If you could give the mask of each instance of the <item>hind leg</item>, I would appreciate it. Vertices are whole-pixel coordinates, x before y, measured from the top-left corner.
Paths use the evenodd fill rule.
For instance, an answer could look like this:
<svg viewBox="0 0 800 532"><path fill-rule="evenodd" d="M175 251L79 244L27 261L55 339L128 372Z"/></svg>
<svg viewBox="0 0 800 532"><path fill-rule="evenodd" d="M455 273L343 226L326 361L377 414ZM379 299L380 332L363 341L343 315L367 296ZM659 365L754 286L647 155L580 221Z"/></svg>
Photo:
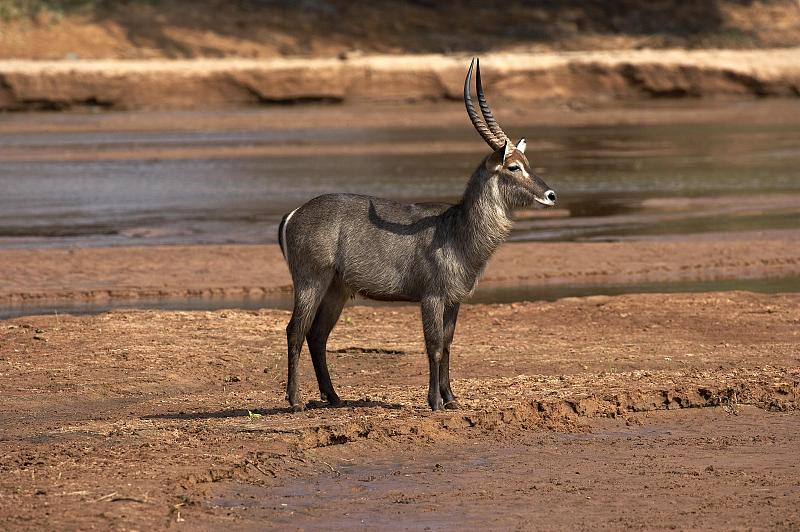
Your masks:
<svg viewBox="0 0 800 532"><path fill-rule="evenodd" d="M441 395L446 409L458 409L459 407L451 388L449 367L450 355L450 348L454 335L459 308L459 304L457 303L445 308L443 318L444 340L442 356L439 367L439 382Z"/></svg>
<svg viewBox="0 0 800 532"><path fill-rule="evenodd" d="M294 308L290 321L287 326L288 362L288 368L286 392L286 398L293 410L298 411L303 409L302 401L299 390L298 375L299 357L305 337L313 323L314 317L329 285L332 277L332 273L325 276L320 276L309 279L304 279L300 282L295 281Z"/></svg>
<svg viewBox="0 0 800 532"><path fill-rule="evenodd" d="M350 295L350 291L334 278L318 309L314 320L306 337L314 368L319 388L321 399L332 405L340 404L340 400L333 387L328 369L326 357L326 348L328 337L338 321L344 305Z"/></svg>

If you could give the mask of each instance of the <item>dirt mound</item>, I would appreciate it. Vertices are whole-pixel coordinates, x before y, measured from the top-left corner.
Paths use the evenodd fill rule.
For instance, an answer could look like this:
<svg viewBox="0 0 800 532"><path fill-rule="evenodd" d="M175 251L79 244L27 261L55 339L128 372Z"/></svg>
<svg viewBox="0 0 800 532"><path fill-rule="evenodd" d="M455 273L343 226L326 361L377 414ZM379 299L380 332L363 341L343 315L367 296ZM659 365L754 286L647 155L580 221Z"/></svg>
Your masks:
<svg viewBox="0 0 800 532"><path fill-rule="evenodd" d="M72 58L99 59L235 57L265 58L295 56L330 57L354 51L369 53L412 54L507 50L526 51L688 47L693 48L744 48L800 45L800 8L791 0L752 2L725 0L689 3L685 2L629 0L591 3L569 0L541 3L470 0L466 2L333 0L294 2L262 2L255 0L193 2L189 0L138 1L118 2L111 1L5 0L0 7L3 29L0 33L0 58L53 59Z"/></svg>

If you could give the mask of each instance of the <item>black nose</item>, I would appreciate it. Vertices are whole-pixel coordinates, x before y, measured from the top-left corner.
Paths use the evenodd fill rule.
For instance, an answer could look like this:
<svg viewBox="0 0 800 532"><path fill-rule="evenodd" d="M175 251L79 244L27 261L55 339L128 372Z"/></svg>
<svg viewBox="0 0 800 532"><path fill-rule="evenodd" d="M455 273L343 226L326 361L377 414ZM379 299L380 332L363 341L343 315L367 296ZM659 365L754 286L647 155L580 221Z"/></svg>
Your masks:
<svg viewBox="0 0 800 532"><path fill-rule="evenodd" d="M553 191L551 190L546 193L546 199L547 199L552 202L555 202L557 198L556 193Z"/></svg>

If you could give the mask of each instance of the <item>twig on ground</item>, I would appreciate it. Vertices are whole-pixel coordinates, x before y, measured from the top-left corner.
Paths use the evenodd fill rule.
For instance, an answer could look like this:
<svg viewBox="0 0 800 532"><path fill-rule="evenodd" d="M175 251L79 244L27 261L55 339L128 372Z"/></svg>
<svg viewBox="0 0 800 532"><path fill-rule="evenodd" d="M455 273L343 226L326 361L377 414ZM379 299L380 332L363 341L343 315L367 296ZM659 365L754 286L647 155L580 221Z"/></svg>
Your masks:
<svg viewBox="0 0 800 532"><path fill-rule="evenodd" d="M324 461L322 461L322 463L329 467L331 471L332 472L336 475L339 476L340 474L341 473L337 470L330 464Z"/></svg>
<svg viewBox="0 0 800 532"><path fill-rule="evenodd" d="M113 492L111 493L103 496L93 501L94 503L99 502L110 499L114 497L119 493L117 492Z"/></svg>
<svg viewBox="0 0 800 532"><path fill-rule="evenodd" d="M133 497L125 496L122 496L118 497L114 497L110 499L111 502L126 501L135 502L143 504L148 504L148 501L141 499Z"/></svg>

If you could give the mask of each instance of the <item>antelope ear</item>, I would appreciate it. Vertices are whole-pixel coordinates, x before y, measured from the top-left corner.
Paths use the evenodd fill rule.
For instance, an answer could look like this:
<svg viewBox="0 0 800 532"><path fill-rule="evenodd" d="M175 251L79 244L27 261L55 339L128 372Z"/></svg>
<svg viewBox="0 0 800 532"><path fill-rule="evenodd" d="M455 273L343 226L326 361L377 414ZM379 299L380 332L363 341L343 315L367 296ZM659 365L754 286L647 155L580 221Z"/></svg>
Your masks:
<svg viewBox="0 0 800 532"><path fill-rule="evenodd" d="M504 146L496 149L488 158L486 161L486 168L491 171L496 171L500 169L503 165L506 158L511 150L510 144L507 141Z"/></svg>
<svg viewBox="0 0 800 532"><path fill-rule="evenodd" d="M526 148L527 143L525 138L521 138L516 145L516 149L522 153L524 153Z"/></svg>

